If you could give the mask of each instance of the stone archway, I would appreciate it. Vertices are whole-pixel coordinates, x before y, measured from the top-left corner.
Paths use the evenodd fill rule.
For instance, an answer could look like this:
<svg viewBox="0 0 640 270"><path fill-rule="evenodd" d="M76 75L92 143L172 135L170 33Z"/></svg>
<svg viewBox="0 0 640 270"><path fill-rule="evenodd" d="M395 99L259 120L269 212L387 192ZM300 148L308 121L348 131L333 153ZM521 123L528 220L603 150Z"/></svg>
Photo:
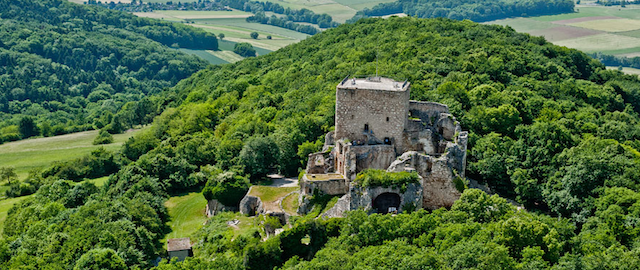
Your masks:
<svg viewBox="0 0 640 270"><path fill-rule="evenodd" d="M401 198L399 194L386 192L379 195L373 200L373 207L376 211L378 213L384 214L389 213L390 208L393 209L399 210L401 201Z"/></svg>

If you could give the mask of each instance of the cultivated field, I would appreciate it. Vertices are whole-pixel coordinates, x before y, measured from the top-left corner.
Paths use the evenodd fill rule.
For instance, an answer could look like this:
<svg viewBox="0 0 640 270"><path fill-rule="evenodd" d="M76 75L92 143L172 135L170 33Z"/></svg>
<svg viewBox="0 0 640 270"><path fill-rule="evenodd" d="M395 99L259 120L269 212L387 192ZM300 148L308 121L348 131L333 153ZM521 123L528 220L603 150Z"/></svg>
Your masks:
<svg viewBox="0 0 640 270"><path fill-rule="evenodd" d="M525 18L516 18L487 22L493 24L508 25L520 32L524 32L538 36L544 36L547 40L559 45L578 49L589 53L600 52L621 56L640 56L640 6L628 4L627 8L596 6L591 2L576 6L575 13Z"/></svg>

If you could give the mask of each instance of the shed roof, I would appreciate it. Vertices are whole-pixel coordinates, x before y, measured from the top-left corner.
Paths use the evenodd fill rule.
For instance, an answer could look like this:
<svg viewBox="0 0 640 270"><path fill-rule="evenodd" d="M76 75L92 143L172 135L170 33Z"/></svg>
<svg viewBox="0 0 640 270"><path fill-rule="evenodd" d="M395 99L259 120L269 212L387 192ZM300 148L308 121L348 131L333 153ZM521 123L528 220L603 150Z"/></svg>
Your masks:
<svg viewBox="0 0 640 270"><path fill-rule="evenodd" d="M168 239L167 242L167 251L187 250L191 248L190 238L186 237L188 238L180 238Z"/></svg>

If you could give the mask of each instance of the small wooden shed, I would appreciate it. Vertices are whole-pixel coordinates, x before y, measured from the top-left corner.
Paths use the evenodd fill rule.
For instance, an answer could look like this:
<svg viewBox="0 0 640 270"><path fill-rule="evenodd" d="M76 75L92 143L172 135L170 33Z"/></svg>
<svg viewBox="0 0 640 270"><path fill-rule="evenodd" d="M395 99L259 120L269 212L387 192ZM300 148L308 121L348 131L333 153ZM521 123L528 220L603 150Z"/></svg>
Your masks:
<svg viewBox="0 0 640 270"><path fill-rule="evenodd" d="M178 261L182 261L186 259L186 257L194 255L192 252L190 238L186 238L176 238L167 240L167 249L169 256L170 260L176 257Z"/></svg>

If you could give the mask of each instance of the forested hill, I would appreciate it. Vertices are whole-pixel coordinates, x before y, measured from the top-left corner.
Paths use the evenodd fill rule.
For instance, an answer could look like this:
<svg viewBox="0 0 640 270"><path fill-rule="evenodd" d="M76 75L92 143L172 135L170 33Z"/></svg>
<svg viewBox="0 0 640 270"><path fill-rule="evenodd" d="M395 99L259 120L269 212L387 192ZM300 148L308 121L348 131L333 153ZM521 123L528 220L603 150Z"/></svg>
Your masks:
<svg viewBox="0 0 640 270"><path fill-rule="evenodd" d="M399 13L403 13L420 18L430 18L443 17L457 20L468 19L477 22L482 22L513 17L537 16L573 12L574 2L571 0L501 0L497 1L477 0L398 0L394 2L379 4L370 9L366 8L357 12L355 16L347 22L354 22L363 17L382 16Z"/></svg>
<svg viewBox="0 0 640 270"><path fill-rule="evenodd" d="M14 0L0 2L0 143L36 135L47 136L102 127L111 123L114 117L126 102L146 100L129 107L117 117L117 126L121 128L150 121L155 113L157 103L149 100L149 94L157 93L206 66L204 61L169 48L167 46L192 48L217 49L217 40L215 36L202 30L183 25L136 17L130 14L98 7L82 5L56 0Z"/></svg>
<svg viewBox="0 0 640 270"><path fill-rule="evenodd" d="M23 200L9 212L0 244L0 268L102 268L122 269L135 266L149 267L161 250L168 217L163 201L167 196L212 183L212 196L222 196L226 202L238 201L248 177L252 182L275 169L291 176L303 167L308 153L320 149L325 132L332 130L335 106L335 87L347 74L364 75L376 72L376 53L381 74L408 79L412 84L411 98L445 103L470 133L470 151L467 175L491 186L499 195L521 201L528 210L519 211L498 196L490 197L477 190L467 190L451 210L396 215L370 215L355 211L343 220L322 221L303 218L293 222L293 228L265 242L257 232L234 236L223 215L213 219L193 238L197 257L184 263L163 265L160 269L271 269L275 266L298 269L539 269L543 268L574 269L636 268L640 263L638 210L640 206L640 135L638 109L640 105L640 80L608 69L582 52L550 44L542 38L517 33L510 28L444 19L406 18L364 19L355 24L342 25L275 52L224 66L211 66L180 82L174 89L183 105L164 111L149 128L123 145L122 157L111 159L122 167L101 190L89 183L75 184L49 178L34 196ZM302 243L304 236L311 236L308 245Z"/></svg>

